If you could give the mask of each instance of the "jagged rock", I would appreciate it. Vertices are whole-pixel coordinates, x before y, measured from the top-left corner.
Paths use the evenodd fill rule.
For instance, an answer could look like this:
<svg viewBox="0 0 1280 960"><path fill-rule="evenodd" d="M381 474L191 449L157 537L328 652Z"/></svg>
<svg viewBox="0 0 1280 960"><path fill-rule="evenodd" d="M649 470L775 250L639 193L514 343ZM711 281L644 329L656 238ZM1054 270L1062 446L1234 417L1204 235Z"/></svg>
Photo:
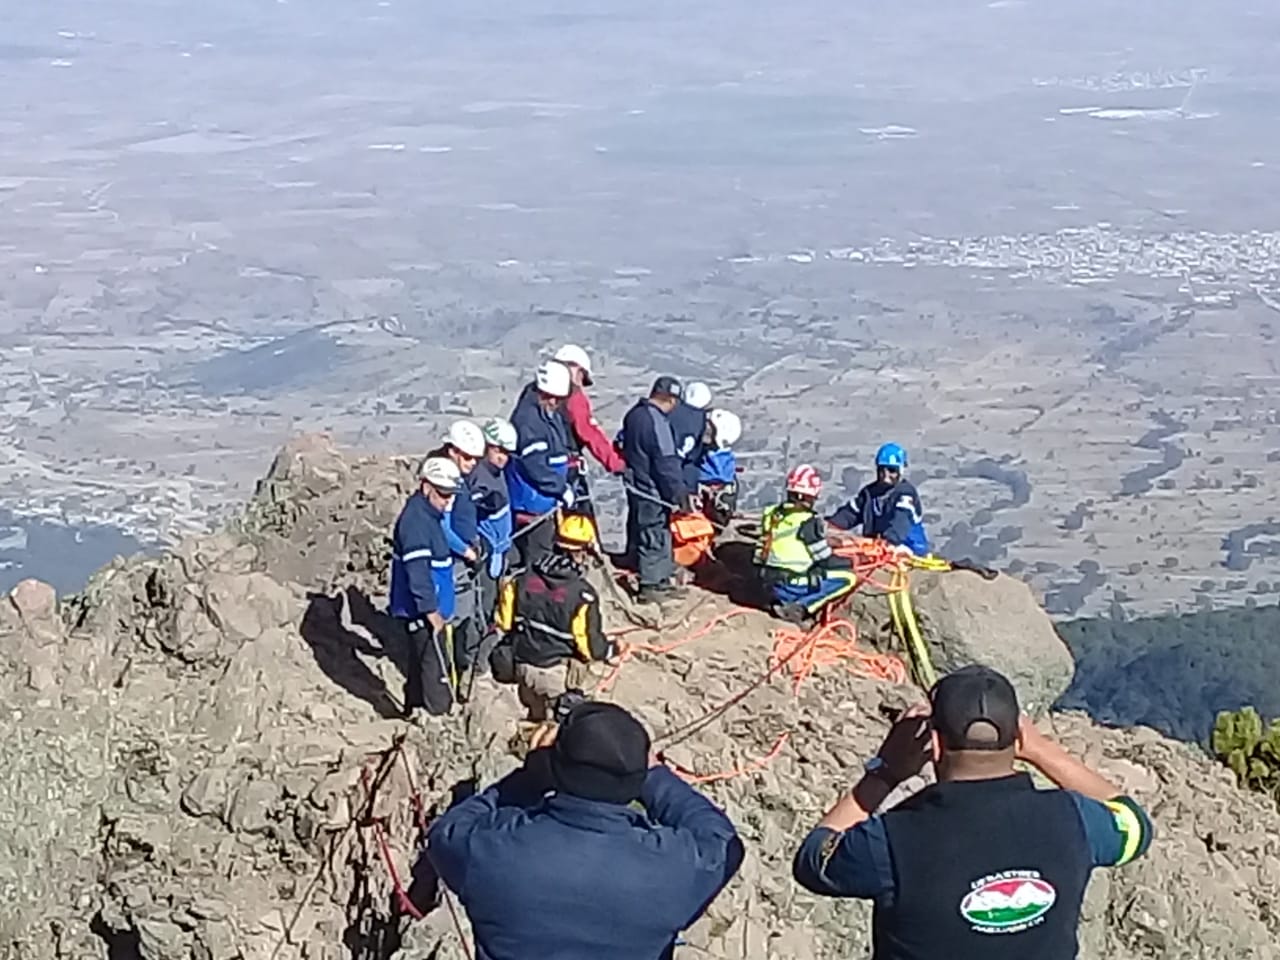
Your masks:
<svg viewBox="0 0 1280 960"><path fill-rule="evenodd" d="M1025 707L1034 711L1047 710L1069 686L1075 669L1071 654L1026 584L1006 574L989 581L967 571L946 572L912 571L909 581L913 605L939 675L971 663L982 663L1003 671L1015 683ZM864 636L878 636L885 645L895 645L887 602L883 597L871 593L855 598L855 611Z"/></svg>
<svg viewBox="0 0 1280 960"><path fill-rule="evenodd" d="M398 915L373 822L386 824L388 852L401 877L409 878L417 836L412 794L419 788L428 810L446 804L452 787L473 776L492 781L516 763L506 748L519 714L511 689L482 679L466 712L414 728L394 719L402 655L380 619L387 530L413 484L411 459L344 458L326 441L311 437L284 450L241 520L220 534L186 540L163 558L117 561L94 576L83 594L57 604L43 585L28 585L0 606L0 823L0 956L7 960L125 957L171 960L423 960L467 956L448 911L438 905L415 924ZM689 957L821 959L862 955L869 945L868 905L810 897L789 880L793 847L884 735L885 716L920 693L823 666L801 684L769 672L773 620L745 611L666 655L639 652L619 671L607 695L630 706L654 731L672 759L698 774L719 777L704 788L731 813L749 846L742 873L687 935ZM1198 751L1145 730L1111 730L1071 713L1049 718L1057 736L1128 788L1153 810L1161 837L1146 859L1093 880L1080 933L1083 960L1137 960L1148 957L1271 958L1280 934L1280 816L1265 799L1236 791L1230 773ZM1027 700L1051 699L1068 665L1023 587L1004 576L995 585L958 573L914 578L916 604L940 666L981 658L1014 674ZM660 631L628 635L641 643L671 644L730 606L724 598L700 595ZM864 643L881 637L888 610L880 597L860 617ZM744 701L692 733L687 726L758 681ZM607 614L621 627L627 604L620 600Z"/></svg>

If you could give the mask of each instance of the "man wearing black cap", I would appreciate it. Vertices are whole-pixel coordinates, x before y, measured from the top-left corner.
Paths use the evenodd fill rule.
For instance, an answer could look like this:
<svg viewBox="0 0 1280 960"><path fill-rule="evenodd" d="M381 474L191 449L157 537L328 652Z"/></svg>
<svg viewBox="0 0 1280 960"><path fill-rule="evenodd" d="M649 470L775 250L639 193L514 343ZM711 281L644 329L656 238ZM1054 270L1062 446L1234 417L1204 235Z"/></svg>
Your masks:
<svg viewBox="0 0 1280 960"><path fill-rule="evenodd" d="M935 685L928 703L907 711L891 730L877 755L867 762L862 780L833 806L803 843L795 858L795 879L816 894L874 900L874 960L1073 960L1077 954L1077 928L1083 894L1093 867L1122 865L1146 852L1153 830L1146 813L1116 786L1074 758L1021 717L1015 690L1003 674L973 665L950 674ZM872 815L899 783L915 775L932 759L938 780L886 812ZM1062 789L1038 790L1028 774L1015 772L1015 759L1030 763Z"/></svg>
<svg viewBox="0 0 1280 960"><path fill-rule="evenodd" d="M673 582L675 571L670 524L672 508L690 512L690 492L684 483L682 463L667 416L680 401L683 386L672 376L660 376L655 382L648 397L640 400L627 414L623 423L622 454L626 464L624 478L627 488L626 557L637 567L639 586L637 599L643 602L654 602L676 597L681 591Z"/></svg>
<svg viewBox="0 0 1280 960"><path fill-rule="evenodd" d="M524 766L492 787L455 805L430 827L426 854L436 874L458 897L470 918L479 960L668 960L679 933L696 921L740 867L744 851L735 829L724 813L662 765L651 765L649 736L637 720L617 705L587 702L573 708L551 744L531 751Z"/></svg>

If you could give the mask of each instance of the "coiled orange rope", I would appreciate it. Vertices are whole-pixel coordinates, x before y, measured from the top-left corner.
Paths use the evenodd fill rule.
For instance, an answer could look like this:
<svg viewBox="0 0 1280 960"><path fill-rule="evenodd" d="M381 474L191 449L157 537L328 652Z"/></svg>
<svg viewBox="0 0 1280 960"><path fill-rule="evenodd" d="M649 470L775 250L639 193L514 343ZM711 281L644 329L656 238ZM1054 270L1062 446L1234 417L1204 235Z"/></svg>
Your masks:
<svg viewBox="0 0 1280 960"><path fill-rule="evenodd" d="M908 676L907 667L900 658L892 654L867 651L857 647L857 633L855 625L847 620L835 620L808 631L792 628L781 628L774 632L775 641L770 662L786 664L794 679L793 690L796 695L804 682L818 666L843 666L851 675L895 683L906 683Z"/></svg>

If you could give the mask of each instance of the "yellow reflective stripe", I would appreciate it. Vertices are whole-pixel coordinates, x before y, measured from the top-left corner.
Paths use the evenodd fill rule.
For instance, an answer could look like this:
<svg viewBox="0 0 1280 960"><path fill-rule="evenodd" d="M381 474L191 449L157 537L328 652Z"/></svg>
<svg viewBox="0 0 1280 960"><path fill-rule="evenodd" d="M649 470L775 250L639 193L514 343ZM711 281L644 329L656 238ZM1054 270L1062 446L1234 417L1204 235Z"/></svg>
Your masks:
<svg viewBox="0 0 1280 960"><path fill-rule="evenodd" d="M448 668L448 683L455 698L459 687L456 659L454 652L454 641L453 628L451 624L446 624L444 628L444 647Z"/></svg>
<svg viewBox="0 0 1280 960"><path fill-rule="evenodd" d="M588 661L592 659L589 640L588 619L589 604L583 603L574 614L572 621L571 630L577 652L582 660Z"/></svg>
<svg viewBox="0 0 1280 960"><path fill-rule="evenodd" d="M1138 855L1143 840L1143 824L1136 811L1123 801L1111 800L1104 804L1112 814L1116 826L1124 836L1124 843L1121 855L1114 865L1122 865L1131 861Z"/></svg>
<svg viewBox="0 0 1280 960"><path fill-rule="evenodd" d="M856 576L853 571L839 570L832 570L825 574L826 578L844 580L844 584L834 592L811 602L806 605L806 610L811 614L815 614L825 607L837 601L851 593L857 584Z"/></svg>
<svg viewBox="0 0 1280 960"><path fill-rule="evenodd" d="M515 612L515 583L510 579L505 579L501 586L495 616L495 624L503 633L512 631Z"/></svg>

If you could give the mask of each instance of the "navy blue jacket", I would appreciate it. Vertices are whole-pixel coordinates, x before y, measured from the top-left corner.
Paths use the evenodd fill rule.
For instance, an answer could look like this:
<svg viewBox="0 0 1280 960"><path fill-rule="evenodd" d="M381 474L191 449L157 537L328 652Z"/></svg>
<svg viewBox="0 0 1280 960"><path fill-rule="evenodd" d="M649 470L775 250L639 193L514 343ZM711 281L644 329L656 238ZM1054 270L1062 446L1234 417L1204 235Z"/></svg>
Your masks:
<svg viewBox="0 0 1280 960"><path fill-rule="evenodd" d="M890 544L907 546L917 557L929 554L929 543L924 529L922 504L916 489L909 481L903 479L891 486L878 480L864 486L853 499L843 505L827 519L830 524L844 530L851 530L861 527L861 533L867 537L882 539Z"/></svg>
<svg viewBox="0 0 1280 960"><path fill-rule="evenodd" d="M517 431L519 448L509 461L506 471L511 507L514 512L541 516L554 508L563 496L567 485L570 446L567 422L559 412L546 412L539 403L537 391L526 386L510 418Z"/></svg>
<svg viewBox="0 0 1280 960"><path fill-rule="evenodd" d="M667 416L647 398L639 401L627 414L623 422L622 439L627 481L639 491L658 498L673 506L680 506L688 491L683 476L683 465L676 449L674 436Z"/></svg>
<svg viewBox="0 0 1280 960"><path fill-rule="evenodd" d="M640 799L646 811L559 794L542 797L533 754L525 766L492 787L459 803L436 820L429 831L427 857L442 881L459 897L472 924L478 960L662 960L671 957L676 936L692 924L735 874L744 853L735 829L723 812L663 766L649 771Z"/></svg>
<svg viewBox="0 0 1280 960"><path fill-rule="evenodd" d="M687 490L696 490L700 471L699 466L704 452L704 442L707 420L706 412L690 406L682 401L666 416L671 427L677 453L681 459L684 483Z"/></svg>
<svg viewBox="0 0 1280 960"><path fill-rule="evenodd" d="M511 513L506 479L503 472L486 460L481 460L469 476L469 484L473 492L472 498L476 508L478 532L489 548L488 570L491 576L498 577L503 569L503 559L512 546L513 519Z"/></svg>
<svg viewBox="0 0 1280 960"><path fill-rule="evenodd" d="M455 598L452 571L453 561L445 534L443 514L432 506L420 490L408 499L394 527L389 609L392 616L413 620L425 617L428 613L439 612L446 620L453 615Z"/></svg>

